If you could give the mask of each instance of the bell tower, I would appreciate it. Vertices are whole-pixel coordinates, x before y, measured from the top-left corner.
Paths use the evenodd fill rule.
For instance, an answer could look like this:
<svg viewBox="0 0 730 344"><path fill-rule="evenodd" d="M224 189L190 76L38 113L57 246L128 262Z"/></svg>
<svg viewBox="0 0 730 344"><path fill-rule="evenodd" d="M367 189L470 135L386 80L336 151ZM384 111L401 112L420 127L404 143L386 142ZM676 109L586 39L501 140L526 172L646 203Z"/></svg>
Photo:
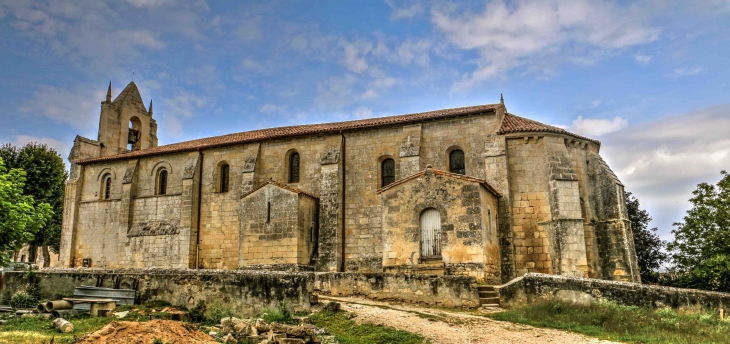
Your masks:
<svg viewBox="0 0 730 344"><path fill-rule="evenodd" d="M110 82L105 101L101 102L101 109L98 136L97 141L101 144L100 156L108 156L155 147L158 145L156 121L152 117L152 100L148 111L145 107L138 89L134 82L130 82L118 96L112 102L111 97L111 84Z"/></svg>

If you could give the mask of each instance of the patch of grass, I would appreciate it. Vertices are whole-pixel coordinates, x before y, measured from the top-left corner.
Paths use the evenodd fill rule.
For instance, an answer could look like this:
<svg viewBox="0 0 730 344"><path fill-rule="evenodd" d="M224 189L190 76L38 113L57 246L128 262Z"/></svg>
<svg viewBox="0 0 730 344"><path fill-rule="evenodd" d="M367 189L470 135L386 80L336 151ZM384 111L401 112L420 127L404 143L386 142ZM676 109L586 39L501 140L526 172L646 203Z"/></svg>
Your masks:
<svg viewBox="0 0 730 344"><path fill-rule="evenodd" d="M311 319L316 326L326 328L341 344L379 344L384 343L415 344L427 342L423 337L416 334L388 327L366 324L358 325L352 320L346 318L343 312L334 312L322 311L312 315Z"/></svg>
<svg viewBox="0 0 730 344"><path fill-rule="evenodd" d="M275 322L293 324L297 322L293 319L292 314L287 304L283 301L278 304L277 308L266 308L262 314L261 313L261 318L270 323Z"/></svg>
<svg viewBox="0 0 730 344"><path fill-rule="evenodd" d="M604 302L587 305L578 305L555 301L546 301L497 313L486 315L493 319L576 332L599 338L634 343L727 343L730 330L730 321L722 321L717 314L700 311L677 311L669 309L655 309L646 307L626 306L608 302Z"/></svg>
<svg viewBox="0 0 730 344"><path fill-rule="evenodd" d="M107 318L99 317L83 317L70 320L74 324L74 329L73 333L60 333L53 325L51 320L36 318L15 318L10 320L4 325L0 326L0 343L26 343L30 344L45 343L50 343L52 339L54 344L73 343L74 340L86 334L97 330L111 322L119 319L112 317Z"/></svg>

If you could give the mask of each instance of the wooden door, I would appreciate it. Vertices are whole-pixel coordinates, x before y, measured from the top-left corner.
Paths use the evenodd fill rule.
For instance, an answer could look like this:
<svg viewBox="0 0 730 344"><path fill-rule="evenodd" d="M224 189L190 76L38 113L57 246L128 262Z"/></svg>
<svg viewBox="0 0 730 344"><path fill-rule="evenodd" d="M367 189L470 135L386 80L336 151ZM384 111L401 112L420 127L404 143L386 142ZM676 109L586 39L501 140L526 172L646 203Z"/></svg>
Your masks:
<svg viewBox="0 0 730 344"><path fill-rule="evenodd" d="M435 209L427 209L422 213L420 218L421 234L421 257L429 257L440 256L440 237L441 225L439 212Z"/></svg>

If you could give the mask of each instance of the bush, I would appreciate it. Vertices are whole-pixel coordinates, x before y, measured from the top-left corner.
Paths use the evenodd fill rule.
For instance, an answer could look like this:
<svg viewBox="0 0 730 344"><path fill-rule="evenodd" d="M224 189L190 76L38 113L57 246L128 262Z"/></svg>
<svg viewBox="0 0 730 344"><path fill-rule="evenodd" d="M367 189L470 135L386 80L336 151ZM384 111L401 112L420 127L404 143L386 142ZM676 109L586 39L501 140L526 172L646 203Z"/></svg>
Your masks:
<svg viewBox="0 0 730 344"><path fill-rule="evenodd" d="M192 322L201 322L205 321L205 317L206 307L205 302L202 300L198 300L198 301L195 307L191 310L189 314Z"/></svg>
<svg viewBox="0 0 730 344"><path fill-rule="evenodd" d="M281 301L275 309L269 308L264 309L264 311L261 316L261 318L270 323L274 322L285 323L294 323L293 318L288 306L285 301Z"/></svg>
<svg viewBox="0 0 730 344"><path fill-rule="evenodd" d="M209 324L219 324L222 318L233 317L237 316L233 311L230 305L218 302L216 302L210 305L208 317L205 322Z"/></svg>
<svg viewBox="0 0 730 344"><path fill-rule="evenodd" d="M38 305L39 301L37 297L24 288L22 288L15 292L11 297L9 302L12 307L17 309L20 308L34 308Z"/></svg>

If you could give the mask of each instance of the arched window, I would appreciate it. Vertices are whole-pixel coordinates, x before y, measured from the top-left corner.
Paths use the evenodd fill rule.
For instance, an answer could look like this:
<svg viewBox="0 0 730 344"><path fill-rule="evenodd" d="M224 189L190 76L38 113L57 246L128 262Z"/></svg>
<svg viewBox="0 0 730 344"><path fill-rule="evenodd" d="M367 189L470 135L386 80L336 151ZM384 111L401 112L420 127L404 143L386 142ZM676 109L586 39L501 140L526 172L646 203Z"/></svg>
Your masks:
<svg viewBox="0 0 730 344"><path fill-rule="evenodd" d="M383 160L381 167L381 187L384 187L394 182L395 180L395 163L393 159L388 158L388 159Z"/></svg>
<svg viewBox="0 0 730 344"><path fill-rule="evenodd" d="M161 169L158 175L158 181L157 194L160 195L164 195L166 194L168 173L165 169Z"/></svg>
<svg viewBox="0 0 730 344"><path fill-rule="evenodd" d="M450 152L449 156L449 160L450 172L453 173L465 175L465 166L464 151L456 149Z"/></svg>
<svg viewBox="0 0 730 344"><path fill-rule="evenodd" d="M224 193L229 191L229 165L227 164L223 164L220 169L220 193Z"/></svg>
<svg viewBox="0 0 730 344"><path fill-rule="evenodd" d="M299 153L295 152L290 155L289 162L289 183L299 183L300 177L300 157Z"/></svg>
<svg viewBox="0 0 730 344"><path fill-rule="evenodd" d="M103 200L107 200L110 198L111 188L112 179L110 174L106 174L102 179L102 190L101 194Z"/></svg>

